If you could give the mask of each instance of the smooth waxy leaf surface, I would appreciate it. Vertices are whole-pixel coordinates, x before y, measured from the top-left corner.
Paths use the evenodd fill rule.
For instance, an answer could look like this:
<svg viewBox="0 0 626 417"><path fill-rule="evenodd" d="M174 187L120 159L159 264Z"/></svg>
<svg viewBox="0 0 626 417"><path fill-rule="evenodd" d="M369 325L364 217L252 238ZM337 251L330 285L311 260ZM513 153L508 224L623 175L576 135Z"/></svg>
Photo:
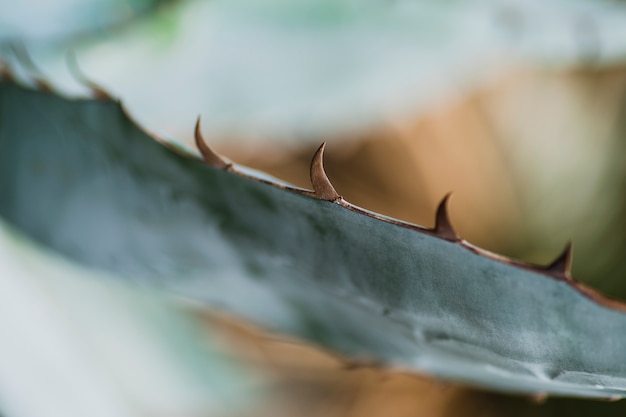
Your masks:
<svg viewBox="0 0 626 417"><path fill-rule="evenodd" d="M363 211L339 198L323 173L322 148L312 162L313 191L297 189L256 172L217 160L204 145L201 150L207 163L185 151L157 141L135 126L117 103L104 100L70 100L3 82L0 86L0 217L22 232L76 262L103 269L123 279L180 294L232 312L271 329L304 338L354 358L364 358L503 391L614 398L626 395L626 316L623 305L600 296L572 281L568 276L569 252L545 268L500 258L457 239L443 203L437 214L437 228L425 229Z"/></svg>

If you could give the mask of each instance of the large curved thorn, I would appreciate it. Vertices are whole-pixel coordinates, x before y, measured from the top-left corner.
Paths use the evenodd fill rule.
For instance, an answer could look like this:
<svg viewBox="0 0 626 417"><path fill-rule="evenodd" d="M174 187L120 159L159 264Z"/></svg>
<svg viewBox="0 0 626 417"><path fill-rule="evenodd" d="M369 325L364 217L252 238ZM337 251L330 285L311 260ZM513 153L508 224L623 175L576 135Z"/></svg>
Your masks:
<svg viewBox="0 0 626 417"><path fill-rule="evenodd" d="M452 193L447 193L444 197L438 206L436 213L436 218L434 232L436 235L446 240L453 241L459 241L460 239L458 235L452 226L449 218L448 209L448 204Z"/></svg>
<svg viewBox="0 0 626 417"><path fill-rule="evenodd" d="M310 170L310 175L312 186L314 191L314 195L316 198L328 201L334 201L342 197L337 192L332 185L325 172L323 162L323 155L326 143L327 142L323 142L316 152L312 160Z"/></svg>
<svg viewBox="0 0 626 417"><path fill-rule="evenodd" d="M569 241L566 246L563 252L550 264L545 268L546 272L555 277L570 280L572 279L571 274L572 250L572 243L573 242Z"/></svg>
<svg viewBox="0 0 626 417"><path fill-rule="evenodd" d="M199 115L195 127L195 143L198 149L202 155L205 162L210 165L220 169L226 170L232 167L232 163L228 162L221 157L217 154L207 145L202 136L200 125L200 117Z"/></svg>

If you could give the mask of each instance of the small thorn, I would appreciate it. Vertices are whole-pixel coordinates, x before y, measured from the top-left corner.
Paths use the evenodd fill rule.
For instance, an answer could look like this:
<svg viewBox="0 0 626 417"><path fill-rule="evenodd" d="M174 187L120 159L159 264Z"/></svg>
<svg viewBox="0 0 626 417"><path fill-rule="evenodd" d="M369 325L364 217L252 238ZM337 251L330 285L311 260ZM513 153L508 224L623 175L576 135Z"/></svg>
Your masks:
<svg viewBox="0 0 626 417"><path fill-rule="evenodd" d="M53 91L53 89L51 85L46 81L40 78L34 78L34 81L37 87L40 91L48 92L48 93Z"/></svg>
<svg viewBox="0 0 626 417"><path fill-rule="evenodd" d="M1 59L0 60L0 78L4 81L10 82L14 82L14 78L11 67L10 66L7 62Z"/></svg>
<svg viewBox="0 0 626 417"><path fill-rule="evenodd" d="M1 67L3 68L0 68L0 78L4 81L9 82L13 82L14 80L12 73L9 68L5 67Z"/></svg>
<svg viewBox="0 0 626 417"><path fill-rule="evenodd" d="M571 279L572 246L572 242L570 240L565 247L564 251L549 265L545 268L547 272L559 277L562 277L567 279Z"/></svg>
<svg viewBox="0 0 626 417"><path fill-rule="evenodd" d="M217 154L207 145L202 136L200 125L200 117L199 115L195 127L195 142L198 149L202 155L205 162L210 165L220 169L226 170L232 168L232 163L226 161L221 157Z"/></svg>
<svg viewBox="0 0 626 417"><path fill-rule="evenodd" d="M436 214L436 218L434 231L438 236L446 240L453 241L459 241L460 239L458 235L452 226L449 218L448 211L448 204L451 197L453 193L449 193L444 196L437 209Z"/></svg>
<svg viewBox="0 0 626 417"><path fill-rule="evenodd" d="M310 170L310 177L314 192L316 198L328 201L335 201L341 197L333 187L324 170L323 157L326 142L323 142L316 152L312 160Z"/></svg>
<svg viewBox="0 0 626 417"><path fill-rule="evenodd" d="M88 86L91 91L93 98L97 100L106 101L115 101L115 100L110 94L100 87L96 85L89 81Z"/></svg>
<svg viewBox="0 0 626 417"><path fill-rule="evenodd" d="M75 54L71 49L66 55L66 60L69 70L78 82L90 89L93 97L98 100L115 101L115 99L104 89L97 84L86 77L80 68Z"/></svg>

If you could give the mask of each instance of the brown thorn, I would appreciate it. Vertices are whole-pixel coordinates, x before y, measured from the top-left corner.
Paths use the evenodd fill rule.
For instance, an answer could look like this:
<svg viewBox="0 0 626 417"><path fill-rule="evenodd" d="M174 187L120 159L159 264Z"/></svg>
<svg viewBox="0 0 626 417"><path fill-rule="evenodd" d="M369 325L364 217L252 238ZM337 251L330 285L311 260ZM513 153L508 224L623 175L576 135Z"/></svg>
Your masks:
<svg viewBox="0 0 626 417"><path fill-rule="evenodd" d="M550 264L545 268L547 272L554 276L570 280L572 279L571 274L572 250L572 243L570 240L565 247L563 252Z"/></svg>
<svg viewBox="0 0 626 417"><path fill-rule="evenodd" d="M106 91L100 87L90 82L87 83L91 91L94 99L104 101L115 101L113 97Z"/></svg>
<svg viewBox="0 0 626 417"><path fill-rule="evenodd" d="M52 86L46 81L40 78L34 78L34 81L37 86L38 89L44 92L52 92L53 90Z"/></svg>
<svg viewBox="0 0 626 417"><path fill-rule="evenodd" d="M451 197L453 193L447 193L444 197L438 206L436 213L436 218L434 230L434 233L438 236L446 240L453 241L459 241L460 239L458 235L452 226L449 218L448 211L448 204Z"/></svg>
<svg viewBox="0 0 626 417"><path fill-rule="evenodd" d="M0 77L3 81L14 82L15 80L13 74L12 69L8 62L2 59L0 59Z"/></svg>
<svg viewBox="0 0 626 417"><path fill-rule="evenodd" d="M333 187L324 170L323 156L326 143L324 141L315 153L311 162L310 171L310 177L314 192L313 196L319 199L330 201L335 201L341 198L341 197Z"/></svg>
<svg viewBox="0 0 626 417"><path fill-rule="evenodd" d="M200 117L199 115L195 127L195 142L198 149L202 155L205 162L210 165L220 169L227 170L232 167L232 163L226 161L221 157L217 154L207 145L202 136L200 125Z"/></svg>
<svg viewBox="0 0 626 417"><path fill-rule="evenodd" d="M3 67L5 66L1 67L0 68L0 79L4 80L2 81L12 82L15 80L11 71L8 67Z"/></svg>
<svg viewBox="0 0 626 417"><path fill-rule="evenodd" d="M90 89L93 97L98 100L102 100L115 101L115 99L103 88L94 82L87 78L80 68L76 56L74 52L70 50L66 55L66 60L69 70L76 79L79 82L85 86Z"/></svg>

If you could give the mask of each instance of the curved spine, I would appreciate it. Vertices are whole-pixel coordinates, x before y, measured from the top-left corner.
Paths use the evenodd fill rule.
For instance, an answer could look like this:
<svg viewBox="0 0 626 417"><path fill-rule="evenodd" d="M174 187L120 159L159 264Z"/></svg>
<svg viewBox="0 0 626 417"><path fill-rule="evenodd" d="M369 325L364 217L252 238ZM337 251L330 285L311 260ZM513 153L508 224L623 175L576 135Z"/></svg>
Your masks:
<svg viewBox="0 0 626 417"><path fill-rule="evenodd" d="M330 181L324 169L323 156L326 142L323 142L312 158L310 169L310 178L313 189L314 190L312 196L319 199L334 202L342 198L337 192Z"/></svg>
<svg viewBox="0 0 626 417"><path fill-rule="evenodd" d="M202 135L201 131L200 120L200 116L198 116L194 132L195 143L202 156L204 161L208 164L222 170L227 170L231 169L233 164L227 161L212 150L206 143Z"/></svg>
<svg viewBox="0 0 626 417"><path fill-rule="evenodd" d="M447 193L444 197L438 206L436 213L436 220L434 230L435 234L443 239L454 242L460 241L460 238L456 232L451 224L448 212L448 206L452 193Z"/></svg>

